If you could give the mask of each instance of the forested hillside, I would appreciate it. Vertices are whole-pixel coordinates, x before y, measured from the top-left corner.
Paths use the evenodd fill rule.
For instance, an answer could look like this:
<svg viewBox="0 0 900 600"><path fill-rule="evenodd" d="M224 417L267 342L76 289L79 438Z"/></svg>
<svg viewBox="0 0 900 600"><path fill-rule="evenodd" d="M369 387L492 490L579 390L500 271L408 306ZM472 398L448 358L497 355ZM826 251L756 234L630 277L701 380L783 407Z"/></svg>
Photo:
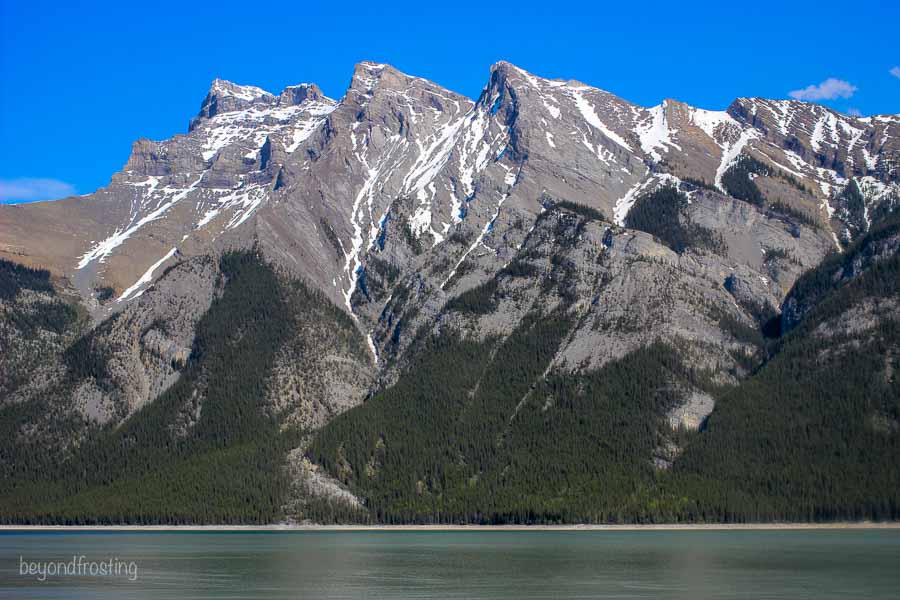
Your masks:
<svg viewBox="0 0 900 600"><path fill-rule="evenodd" d="M876 240L897 237L898 223L878 227L843 254L828 260L797 283L797 295L816 295L815 305L796 330L768 342L770 356L754 375L735 386L714 385L709 374L685 367L676 348L660 344L639 350L595 372L546 374L543 366L569 325L564 318L529 319L502 344L475 344L439 338L425 342L410 375L365 404L337 418L318 435L309 455L365 499L375 521L472 523L641 522L894 519L900 516L900 387L896 374L900 340L897 306L900 265L895 238L893 253L842 285L827 276L835 263L854 264ZM687 387L701 388L716 396L717 406L699 432L673 431L663 419ZM653 455L666 440L678 443L680 453L670 471L654 468Z"/></svg>
<svg viewBox="0 0 900 600"><path fill-rule="evenodd" d="M897 252L900 222L877 227L851 247L845 255L835 255L799 280L790 297L814 303L805 318L778 343L774 355L755 375L734 389L725 390L703 433L692 435L663 489L673 498L682 498L678 511L705 520L817 520L896 519L900 514L900 381L897 375L900 347L900 256ZM832 277L836 265L848 266L858 262L879 241L893 238L891 253L847 281Z"/></svg>
<svg viewBox="0 0 900 600"><path fill-rule="evenodd" d="M315 435L305 454L365 502L362 510L339 501L309 499L301 516L315 520L402 523L497 523L644 522L893 519L900 516L900 387L896 375L900 344L897 316L900 258L896 251L900 224L896 221L876 227L842 254L836 254L799 280L787 301L803 308L802 317L782 336L766 339L764 364L738 385L722 385L711 371L688 367L677 347L663 341L635 351L599 369L566 373L547 368L574 324L570 298L545 315L535 308L506 338L467 339L449 331L418 335L399 382L331 421ZM63 457L7 443L0 446L7 469L0 510L6 523L263 523L282 519L292 488L284 463L288 449L305 446L309 431L286 418L289 411L268 400L275 358L297 330L289 323L321 321L346 350L365 359L366 351L347 316L297 282L286 281L253 252L225 254L220 262L220 293L200 322L191 356L175 386L119 426L95 428ZM673 429L666 416L692 389L713 396L717 406L699 431ZM485 314L496 308L497 279L520 277L524 264L507 269L448 305L449 314ZM5 275L16 287L53 295L44 273L8 268ZM15 405L3 408L0 423L11 436L23 414L40 407ZM46 313L66 317L16 322L64 330L75 317L62 307ZM654 456L673 458L671 468L661 468Z"/></svg>
<svg viewBox="0 0 900 600"><path fill-rule="evenodd" d="M281 429L287 413L270 402L267 388L276 358L301 321L306 328L318 321L328 327L331 340L357 356L366 354L361 341L344 314L296 281L285 281L254 252L225 253L220 262L220 294L200 322L191 358L177 382L159 398L129 418L119 427L96 427L61 459L35 448L18 453L13 432L26 407L13 405L0 410L0 425L11 434L0 443L4 461L11 470L0 489L0 514L5 522L32 523L268 523L280 517L290 486L284 467L285 453L300 442L302 428Z"/></svg>
<svg viewBox="0 0 900 600"><path fill-rule="evenodd" d="M491 66L480 94L471 98L385 64L363 61L354 66L345 94L331 100L312 82L274 92L215 79L184 133L162 140L137 139L123 168L95 192L54 201L0 206L0 521L54 523L248 523L314 521L498 523L794 520L898 517L898 291L900 114L860 118L808 102L739 97L723 110L706 110L671 99L647 108L576 80L546 79L502 60Z"/></svg>

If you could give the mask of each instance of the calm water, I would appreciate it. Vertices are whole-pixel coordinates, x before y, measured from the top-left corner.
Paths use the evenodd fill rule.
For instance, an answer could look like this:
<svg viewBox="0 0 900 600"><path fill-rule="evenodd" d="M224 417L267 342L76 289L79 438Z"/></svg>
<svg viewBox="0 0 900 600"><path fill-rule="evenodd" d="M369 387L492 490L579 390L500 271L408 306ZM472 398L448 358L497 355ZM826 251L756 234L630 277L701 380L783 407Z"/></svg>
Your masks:
<svg viewBox="0 0 900 600"><path fill-rule="evenodd" d="M838 531L538 532L292 532L236 533L0 533L0 598L287 598L446 599L679 598L816 599L897 598L900 593L900 530ZM21 562L72 561L72 555L85 555L84 562L116 560L137 565L137 580L132 582L126 575L112 577L50 576L42 583L34 576L20 575Z"/></svg>

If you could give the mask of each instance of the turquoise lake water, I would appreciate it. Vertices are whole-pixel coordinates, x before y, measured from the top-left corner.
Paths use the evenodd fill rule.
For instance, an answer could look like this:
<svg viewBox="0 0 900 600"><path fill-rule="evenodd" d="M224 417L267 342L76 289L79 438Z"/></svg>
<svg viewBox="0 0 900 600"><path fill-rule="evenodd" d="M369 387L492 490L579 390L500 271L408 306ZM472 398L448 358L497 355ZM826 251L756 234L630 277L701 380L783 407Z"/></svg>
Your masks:
<svg viewBox="0 0 900 600"><path fill-rule="evenodd" d="M199 599L216 598L311 599L580 599L593 598L638 599L799 599L900 598L900 530L688 531L367 532L158 532L137 533L79 532L0 532L0 598L47 599L124 598ZM49 574L47 562L73 563L73 556L81 557L83 574ZM112 560L120 574L91 576L87 569Z"/></svg>

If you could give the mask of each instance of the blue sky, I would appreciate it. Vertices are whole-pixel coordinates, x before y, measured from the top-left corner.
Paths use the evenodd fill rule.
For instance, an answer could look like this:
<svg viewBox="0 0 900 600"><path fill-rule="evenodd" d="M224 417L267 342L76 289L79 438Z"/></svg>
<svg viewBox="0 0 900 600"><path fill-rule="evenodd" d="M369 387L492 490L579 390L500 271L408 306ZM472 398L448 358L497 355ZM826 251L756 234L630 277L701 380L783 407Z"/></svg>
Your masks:
<svg viewBox="0 0 900 600"><path fill-rule="evenodd" d="M161 139L185 132L215 76L279 92L285 85L314 81L331 97L340 98L350 80L353 64L361 60L385 61L408 73L424 77L474 98L487 80L489 65L503 58L544 77L576 78L648 107L669 96L703 108L722 109L739 96L787 98L792 91L845 112L900 113L900 68L900 45L897 41L900 2L814 2L595 2L583 3L514 1L473 3L384 2L198 2L165 0L91 3L0 0L0 201L33 200L94 191L126 163L132 141L141 137Z"/></svg>

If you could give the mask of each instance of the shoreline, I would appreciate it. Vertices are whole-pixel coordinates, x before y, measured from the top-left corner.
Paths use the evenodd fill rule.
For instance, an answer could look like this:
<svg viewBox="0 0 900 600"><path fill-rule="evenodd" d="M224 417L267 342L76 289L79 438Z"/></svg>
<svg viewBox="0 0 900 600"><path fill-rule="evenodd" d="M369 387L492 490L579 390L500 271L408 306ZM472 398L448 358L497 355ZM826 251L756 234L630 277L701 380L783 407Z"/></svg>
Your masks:
<svg viewBox="0 0 900 600"><path fill-rule="evenodd" d="M857 529L900 530L900 522L834 522L830 523L762 523L728 524L712 523L700 524L596 525L590 524L552 525L318 525L308 524L238 525L15 525L0 525L0 532L89 532L93 531L104 532L365 532L416 532L445 531L450 532L473 531L483 532L542 531L564 532L569 531L628 532L649 531L741 531L784 530L840 530Z"/></svg>

